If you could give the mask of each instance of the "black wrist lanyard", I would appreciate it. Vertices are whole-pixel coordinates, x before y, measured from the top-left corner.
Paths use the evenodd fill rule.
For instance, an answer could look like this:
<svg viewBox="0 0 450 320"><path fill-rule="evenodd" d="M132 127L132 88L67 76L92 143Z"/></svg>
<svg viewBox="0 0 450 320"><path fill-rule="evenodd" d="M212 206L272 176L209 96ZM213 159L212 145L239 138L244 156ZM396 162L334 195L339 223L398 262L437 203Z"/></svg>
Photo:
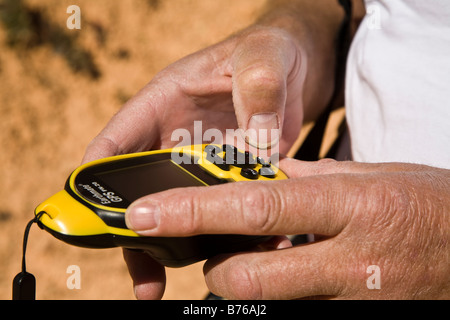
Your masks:
<svg viewBox="0 0 450 320"><path fill-rule="evenodd" d="M33 224L38 222L40 218L45 212L41 212L34 217L31 221L29 221L26 227L23 240L22 266L22 271L16 275L13 281L12 298L14 300L35 300L36 292L36 280L33 274L26 272L26 260L25 258L28 239L30 229Z"/></svg>

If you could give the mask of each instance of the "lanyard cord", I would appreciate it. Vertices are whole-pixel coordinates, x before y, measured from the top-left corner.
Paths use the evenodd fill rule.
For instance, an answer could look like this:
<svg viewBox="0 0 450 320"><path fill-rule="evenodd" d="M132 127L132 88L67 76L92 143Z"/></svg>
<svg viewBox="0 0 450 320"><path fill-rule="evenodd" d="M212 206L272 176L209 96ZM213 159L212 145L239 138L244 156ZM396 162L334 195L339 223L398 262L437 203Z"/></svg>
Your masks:
<svg viewBox="0 0 450 320"><path fill-rule="evenodd" d="M26 258L25 260L28 238L30 229L33 223L38 223L40 217L46 212L40 212L30 221L29 221L26 227L23 240L22 271L18 274L16 276L13 281L13 300L35 300L36 282L35 277L31 274L26 271Z"/></svg>
<svg viewBox="0 0 450 320"><path fill-rule="evenodd" d="M26 251L29 233L30 229L33 224L38 222L40 218L45 212L40 212L30 221L28 223L25 229L23 241L23 245L22 264L22 272L25 273L26 271L26 261L25 257L26 255Z"/></svg>

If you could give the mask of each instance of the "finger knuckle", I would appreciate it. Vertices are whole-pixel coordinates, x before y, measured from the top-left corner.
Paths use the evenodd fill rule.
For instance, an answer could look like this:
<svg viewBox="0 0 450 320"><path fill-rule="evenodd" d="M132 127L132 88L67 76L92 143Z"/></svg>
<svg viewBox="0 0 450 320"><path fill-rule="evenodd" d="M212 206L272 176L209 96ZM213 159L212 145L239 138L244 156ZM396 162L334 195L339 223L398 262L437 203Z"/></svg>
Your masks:
<svg viewBox="0 0 450 320"><path fill-rule="evenodd" d="M246 263L241 262L233 265L230 269L228 275L228 280L229 290L230 294L233 299L244 300L255 300L262 299L262 288L260 280L257 273L253 268Z"/></svg>
<svg viewBox="0 0 450 320"><path fill-rule="evenodd" d="M265 92L266 95L271 94L277 94L281 92L284 85L284 79L282 79L277 71L270 67L264 64L260 64L256 63L246 69L237 76L242 87L246 86L249 90L259 92Z"/></svg>
<svg viewBox="0 0 450 320"><path fill-rule="evenodd" d="M271 232L276 227L281 210L282 202L277 192L273 192L265 186L261 186L255 189L244 196L242 203L242 208L243 220L248 227L255 233L266 234Z"/></svg>
<svg viewBox="0 0 450 320"><path fill-rule="evenodd" d="M174 203L176 203L176 208L173 208L173 212L177 211L179 216L175 218L173 222L184 234L189 235L193 235L197 234L201 232L201 216L199 213L199 207L201 202L197 197L193 196L187 197L184 200L181 194L175 194Z"/></svg>

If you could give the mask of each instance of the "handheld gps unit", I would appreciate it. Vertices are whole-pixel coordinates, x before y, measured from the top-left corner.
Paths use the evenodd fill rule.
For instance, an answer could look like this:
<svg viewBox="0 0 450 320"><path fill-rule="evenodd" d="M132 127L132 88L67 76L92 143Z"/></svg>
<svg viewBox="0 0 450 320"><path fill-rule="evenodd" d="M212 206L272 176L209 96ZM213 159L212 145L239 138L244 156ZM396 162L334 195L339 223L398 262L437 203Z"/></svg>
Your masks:
<svg viewBox="0 0 450 320"><path fill-rule="evenodd" d="M171 267L180 267L203 260L218 254L247 250L270 238L266 236L224 235L201 235L189 237L142 237L126 227L125 220L125 209L134 201L143 196L173 188L193 186L207 186L236 181L269 180L288 179L283 172L268 162L247 152L243 152L230 145L195 145L185 147L123 155L97 160L77 168L67 179L64 189L51 197L35 209L35 214L39 216L38 225L57 238L72 245L90 248L101 248L122 247L132 249L143 250L163 265Z"/></svg>

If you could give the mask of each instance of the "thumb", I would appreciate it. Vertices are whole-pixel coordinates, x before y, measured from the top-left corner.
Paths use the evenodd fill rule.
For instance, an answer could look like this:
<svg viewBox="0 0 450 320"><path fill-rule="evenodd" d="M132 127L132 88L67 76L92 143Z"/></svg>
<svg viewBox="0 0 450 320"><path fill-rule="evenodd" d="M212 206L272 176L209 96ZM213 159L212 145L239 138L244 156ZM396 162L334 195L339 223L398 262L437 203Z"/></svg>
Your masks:
<svg viewBox="0 0 450 320"><path fill-rule="evenodd" d="M295 45L284 32L266 28L260 28L243 35L237 46L232 58L233 78L233 102L239 127L244 131L246 142L255 147L266 149L276 144L280 139L287 98L287 86L288 78L296 63L297 51Z"/></svg>

